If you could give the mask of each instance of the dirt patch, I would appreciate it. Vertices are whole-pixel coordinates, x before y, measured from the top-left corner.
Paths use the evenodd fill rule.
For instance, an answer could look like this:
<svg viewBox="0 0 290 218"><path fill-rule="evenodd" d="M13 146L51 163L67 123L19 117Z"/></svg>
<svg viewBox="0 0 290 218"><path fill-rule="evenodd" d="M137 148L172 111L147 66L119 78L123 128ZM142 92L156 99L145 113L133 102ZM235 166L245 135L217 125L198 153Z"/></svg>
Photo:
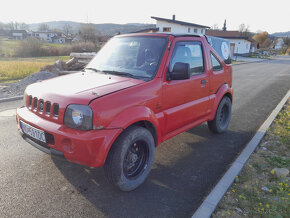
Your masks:
<svg viewBox="0 0 290 218"><path fill-rule="evenodd" d="M16 96L23 95L24 92L27 86L38 81L49 79L55 77L59 75L51 72L39 72L31 75L17 82L4 84L6 83L4 83L0 84L0 98L4 98Z"/></svg>

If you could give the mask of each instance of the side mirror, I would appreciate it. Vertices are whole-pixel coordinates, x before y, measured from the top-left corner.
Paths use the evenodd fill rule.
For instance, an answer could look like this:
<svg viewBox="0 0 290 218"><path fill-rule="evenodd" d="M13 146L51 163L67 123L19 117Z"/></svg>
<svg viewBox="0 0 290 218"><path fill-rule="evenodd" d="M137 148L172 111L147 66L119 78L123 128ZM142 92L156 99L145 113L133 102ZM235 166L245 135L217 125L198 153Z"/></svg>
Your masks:
<svg viewBox="0 0 290 218"><path fill-rule="evenodd" d="M169 76L171 80L185 80L190 78L190 73L189 71L190 67L188 63L177 62L176 64L175 62L172 72L169 72Z"/></svg>

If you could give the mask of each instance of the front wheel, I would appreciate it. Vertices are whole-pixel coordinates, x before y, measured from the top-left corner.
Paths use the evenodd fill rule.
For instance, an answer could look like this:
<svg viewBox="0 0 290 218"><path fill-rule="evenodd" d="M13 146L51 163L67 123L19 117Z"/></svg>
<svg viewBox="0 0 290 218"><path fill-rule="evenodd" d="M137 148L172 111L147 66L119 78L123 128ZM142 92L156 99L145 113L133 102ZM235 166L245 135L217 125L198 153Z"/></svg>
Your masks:
<svg viewBox="0 0 290 218"><path fill-rule="evenodd" d="M215 133L221 133L225 132L228 127L231 117L232 108L232 104L230 98L226 96L221 100L221 101L216 112L216 114L214 120L210 121L208 121L208 126L211 131Z"/></svg>
<svg viewBox="0 0 290 218"><path fill-rule="evenodd" d="M154 161L155 145L154 139L151 133L145 128L138 126L131 126L122 133L117 139L114 143L109 153L104 167L105 173L109 181L123 191L131 191L135 189L143 183L147 177L152 167L153 161Z"/></svg>

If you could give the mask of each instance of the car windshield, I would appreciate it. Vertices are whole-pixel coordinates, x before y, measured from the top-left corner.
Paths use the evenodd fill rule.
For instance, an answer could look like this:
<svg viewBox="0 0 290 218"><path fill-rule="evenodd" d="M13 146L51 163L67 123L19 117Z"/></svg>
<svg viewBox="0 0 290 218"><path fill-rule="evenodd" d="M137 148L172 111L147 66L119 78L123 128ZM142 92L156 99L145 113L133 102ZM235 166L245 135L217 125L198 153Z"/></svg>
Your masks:
<svg viewBox="0 0 290 218"><path fill-rule="evenodd" d="M86 69L90 69L98 72L99 71L105 73L112 74L139 79L147 81L154 78L158 69L159 64L161 60L165 46L168 38L164 37L136 36L131 36L129 37L117 37L110 40L97 54L93 59L87 66Z"/></svg>

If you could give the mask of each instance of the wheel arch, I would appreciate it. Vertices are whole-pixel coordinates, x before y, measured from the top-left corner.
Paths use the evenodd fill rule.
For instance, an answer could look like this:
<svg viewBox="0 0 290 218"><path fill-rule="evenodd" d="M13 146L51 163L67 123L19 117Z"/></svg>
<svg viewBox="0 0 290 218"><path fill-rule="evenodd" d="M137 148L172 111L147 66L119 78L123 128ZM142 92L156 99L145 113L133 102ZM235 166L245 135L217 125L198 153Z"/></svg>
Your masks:
<svg viewBox="0 0 290 218"><path fill-rule="evenodd" d="M134 106L136 107L129 108L120 113L114 120L107 128L110 129L114 128L115 129L120 129L113 139L108 147L106 148L104 162L105 162L110 151L115 142L120 135L128 128L132 126L140 126L146 128L152 135L154 139L155 145L156 148L161 141L161 134L158 120L153 111L148 108L149 107L141 106ZM130 117L132 119L127 119ZM132 115L130 116L127 115Z"/></svg>
<svg viewBox="0 0 290 218"><path fill-rule="evenodd" d="M215 95L215 101L214 101L212 113L211 112L209 120L213 120L215 116L216 112L217 109L220 103L224 96L226 96L230 98L231 102L233 102L233 91L232 87L231 87L227 84L223 84L218 90L216 94Z"/></svg>
<svg viewBox="0 0 290 218"><path fill-rule="evenodd" d="M147 120L141 120L139 121L138 121L134 123L127 127L128 129L131 126L140 126L147 129L152 135L154 139L155 143L155 147L157 147L158 143L158 134L155 126L154 125L154 124Z"/></svg>

